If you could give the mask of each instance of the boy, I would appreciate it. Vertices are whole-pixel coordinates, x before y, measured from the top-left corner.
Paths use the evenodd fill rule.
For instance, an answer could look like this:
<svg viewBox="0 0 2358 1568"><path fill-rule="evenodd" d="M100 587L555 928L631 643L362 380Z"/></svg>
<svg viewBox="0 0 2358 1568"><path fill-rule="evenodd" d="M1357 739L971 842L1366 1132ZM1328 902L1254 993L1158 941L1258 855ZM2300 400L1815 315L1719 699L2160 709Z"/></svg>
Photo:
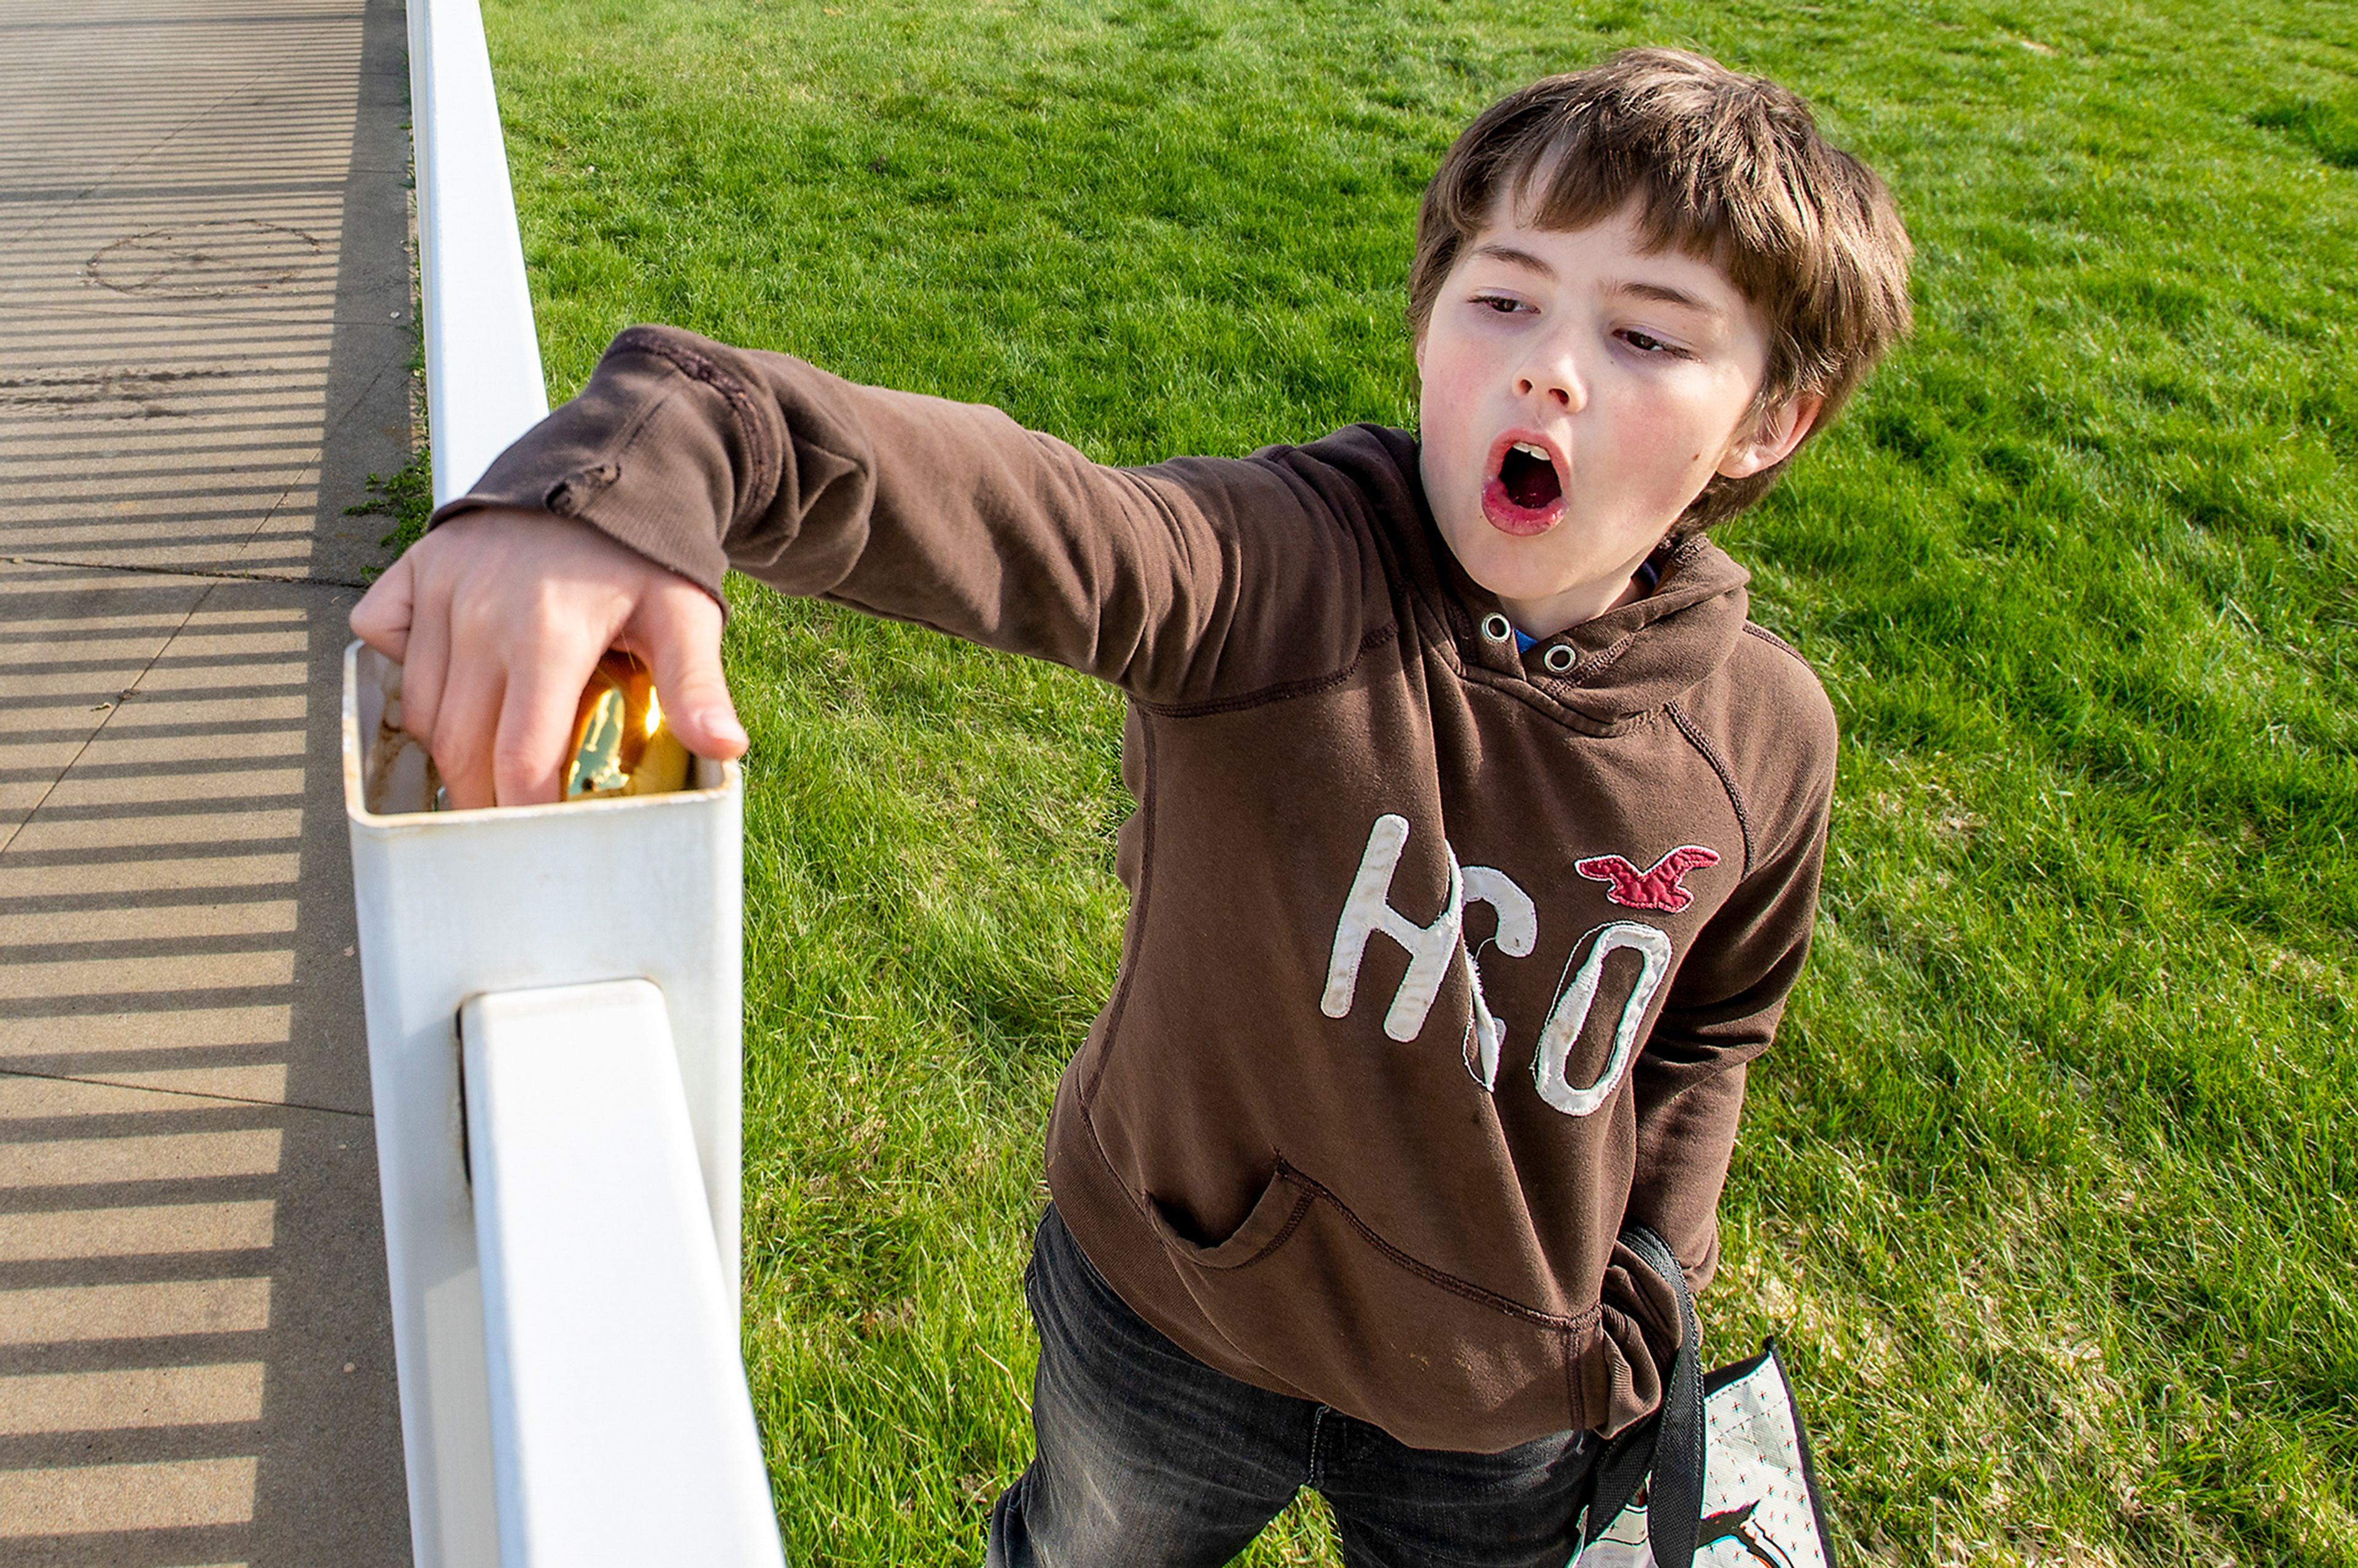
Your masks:
<svg viewBox="0 0 2358 1568"><path fill-rule="evenodd" d="M1564 1563L1594 1441L1654 1407L1676 1310L1615 1248L1625 1223L1652 1226L1703 1285L1717 1261L1714 1220L1750 1059L1766 1047L1805 954L1819 877L1835 749L1831 707L1799 657L1746 621L1745 575L1702 532L1754 502L1908 325L1906 234L1880 182L1820 138L1797 98L1689 54L1635 50L1494 104L1452 147L1423 200L1409 295L1422 404L1420 436L1358 426L1303 448L1109 470L990 410L851 385L797 362L645 328L618 337L586 391L511 449L354 611L354 630L407 665L404 708L460 805L551 798L574 692L611 642L646 654L686 742L708 756L742 750L718 665L719 585L728 565L778 586L1088 670L1130 694L1119 870L1133 897L1118 986L1061 1082L1047 1141L1052 1194L1025 1281L1043 1342L1033 1409L1038 1457L992 1511L990 1560L1012 1564L1224 1563L1305 1483L1328 1495L1349 1562Z"/></svg>

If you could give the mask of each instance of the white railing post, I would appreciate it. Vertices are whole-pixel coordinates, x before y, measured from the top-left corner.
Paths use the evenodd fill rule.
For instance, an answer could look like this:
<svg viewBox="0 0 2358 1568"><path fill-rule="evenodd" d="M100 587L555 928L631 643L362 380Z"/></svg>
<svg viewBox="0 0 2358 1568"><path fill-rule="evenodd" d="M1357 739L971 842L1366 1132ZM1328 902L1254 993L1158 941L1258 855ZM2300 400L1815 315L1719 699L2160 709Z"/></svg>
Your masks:
<svg viewBox="0 0 2358 1568"><path fill-rule="evenodd" d="M698 761L692 788L676 794L517 808L426 813L424 758L385 722L399 688L400 668L356 643L345 660L343 760L414 1547L418 1568L477 1568L497 1563L503 1497L496 1500L477 1195L468 1178L459 1017L472 999L590 982L644 979L660 991L706 1205L696 1235L722 1286L733 1345L738 1295L741 1084L741 782L735 765Z"/></svg>
<svg viewBox="0 0 2358 1568"><path fill-rule="evenodd" d="M672 795L527 808L427 813L423 754L398 735L399 667L355 643L344 663L342 749L414 1555L418 1568L530 1568L661 1562L762 1568L782 1561L738 1350L741 957L741 780L735 765L698 761L689 789ZM477 0L408 0L412 104L434 501L470 489L497 453L546 414L546 392ZM564 1016L601 1021L575 1038L548 1033L550 988L588 986L597 996ZM574 1295L573 1325L606 1343L602 1361L579 1339L549 1341L550 1303ZM699 1479L630 1487L618 1476L661 1476L691 1440ZM478 1020L472 1079L461 1078L460 1011ZM469 1125L468 1085L487 1096L489 1122ZM625 1187L589 1185L601 1159ZM569 1129L548 1109L568 1087ZM588 1409L646 1420L588 1423ZM469 1143L490 1185L470 1184Z"/></svg>

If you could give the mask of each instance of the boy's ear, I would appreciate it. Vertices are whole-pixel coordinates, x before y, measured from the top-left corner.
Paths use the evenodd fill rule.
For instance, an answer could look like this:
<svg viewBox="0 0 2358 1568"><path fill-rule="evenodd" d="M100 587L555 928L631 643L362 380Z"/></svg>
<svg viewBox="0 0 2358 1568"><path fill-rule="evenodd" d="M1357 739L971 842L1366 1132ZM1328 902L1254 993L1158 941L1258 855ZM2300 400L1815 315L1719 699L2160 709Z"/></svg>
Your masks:
<svg viewBox="0 0 2358 1568"><path fill-rule="evenodd" d="M1763 412L1747 431L1740 431L1717 466L1717 473L1731 478L1747 478L1779 464L1790 456L1810 431L1824 403L1822 395L1802 393Z"/></svg>

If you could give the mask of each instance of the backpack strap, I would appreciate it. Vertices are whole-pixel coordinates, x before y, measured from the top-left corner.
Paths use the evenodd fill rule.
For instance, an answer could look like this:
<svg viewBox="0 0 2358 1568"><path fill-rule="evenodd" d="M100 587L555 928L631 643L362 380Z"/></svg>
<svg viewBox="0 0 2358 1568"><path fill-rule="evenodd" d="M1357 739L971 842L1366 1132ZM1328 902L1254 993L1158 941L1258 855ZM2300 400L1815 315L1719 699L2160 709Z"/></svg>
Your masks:
<svg viewBox="0 0 2358 1568"><path fill-rule="evenodd" d="M1583 1548L1601 1536L1649 1478L1648 1533L1651 1554L1658 1568L1691 1568L1701 1520L1704 1486L1704 1422L1699 1320L1682 1271L1671 1249L1649 1227L1633 1225L1623 1229L1619 1241L1671 1289L1679 1304L1681 1336L1660 1410L1608 1443L1592 1472L1592 1488L1584 1533Z"/></svg>

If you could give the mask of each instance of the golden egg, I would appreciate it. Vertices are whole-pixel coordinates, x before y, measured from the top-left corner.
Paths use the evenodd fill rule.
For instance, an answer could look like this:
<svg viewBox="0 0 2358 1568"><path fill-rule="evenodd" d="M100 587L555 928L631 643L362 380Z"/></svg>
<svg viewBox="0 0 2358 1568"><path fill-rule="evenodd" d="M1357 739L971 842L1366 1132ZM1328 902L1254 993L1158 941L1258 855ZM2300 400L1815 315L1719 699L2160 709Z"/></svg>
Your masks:
<svg viewBox="0 0 2358 1568"><path fill-rule="evenodd" d="M685 789L689 779L690 755L665 721L650 671L634 654L611 650L602 656L583 693L575 717L563 793L565 800L654 794Z"/></svg>

